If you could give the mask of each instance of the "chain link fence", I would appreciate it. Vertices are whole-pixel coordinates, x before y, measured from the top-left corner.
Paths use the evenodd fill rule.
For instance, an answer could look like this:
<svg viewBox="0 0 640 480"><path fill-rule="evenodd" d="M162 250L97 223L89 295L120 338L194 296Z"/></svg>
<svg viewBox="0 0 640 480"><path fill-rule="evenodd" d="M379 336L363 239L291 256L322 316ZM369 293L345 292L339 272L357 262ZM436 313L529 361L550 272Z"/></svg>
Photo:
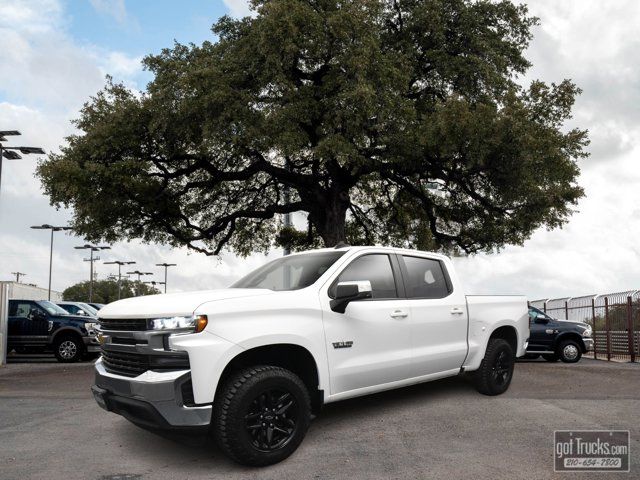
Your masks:
<svg viewBox="0 0 640 480"><path fill-rule="evenodd" d="M562 320L582 321L590 324L593 328L594 350L588 354L598 359L635 362L639 352L640 340L640 291L632 290L621 292L550 299L541 299L530 301L530 305L540 309L552 317Z"/></svg>

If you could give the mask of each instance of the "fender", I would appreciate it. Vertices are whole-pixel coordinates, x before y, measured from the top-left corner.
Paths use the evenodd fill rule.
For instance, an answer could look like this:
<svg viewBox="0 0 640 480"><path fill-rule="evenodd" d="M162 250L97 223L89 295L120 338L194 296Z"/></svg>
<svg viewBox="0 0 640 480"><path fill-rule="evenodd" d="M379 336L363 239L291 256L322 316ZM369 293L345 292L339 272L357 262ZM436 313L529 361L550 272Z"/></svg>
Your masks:
<svg viewBox="0 0 640 480"><path fill-rule="evenodd" d="M577 341L583 353L585 353L586 348L582 337L579 333L572 331L565 331L567 332L562 332L558 334L554 340L552 347L552 350L556 351L555 350L560 344L564 340L569 338Z"/></svg>
<svg viewBox="0 0 640 480"><path fill-rule="evenodd" d="M462 365L465 371L473 371L479 368L487 348L489 340L495 331L503 327L511 327L515 332L517 344L518 346L522 345L517 323L507 319L504 319L496 323L489 325L484 322L476 321L470 321L468 341L469 347L468 354ZM490 325L491 330L487 330Z"/></svg>
<svg viewBox="0 0 640 480"><path fill-rule="evenodd" d="M76 334L82 338L86 337L87 335L82 333L78 328L70 326L64 326L55 331L49 338L48 343L52 344L55 342L55 338L61 333L70 333L72 332Z"/></svg>
<svg viewBox="0 0 640 480"><path fill-rule="evenodd" d="M255 348L281 344L291 345L300 347L308 351L315 363L318 376L318 388L328 393L329 391L329 379L328 362L326 354L326 350L322 349L310 342L308 338L293 334L285 335L280 333L272 335L263 335L246 339L238 344L243 350L249 350Z"/></svg>

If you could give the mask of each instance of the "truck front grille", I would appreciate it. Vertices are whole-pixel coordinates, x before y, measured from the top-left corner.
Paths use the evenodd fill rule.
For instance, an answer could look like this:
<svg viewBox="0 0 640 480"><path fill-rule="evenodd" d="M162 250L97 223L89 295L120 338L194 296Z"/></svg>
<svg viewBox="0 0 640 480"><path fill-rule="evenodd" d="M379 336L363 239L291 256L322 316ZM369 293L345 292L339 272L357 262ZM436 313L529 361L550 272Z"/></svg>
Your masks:
<svg viewBox="0 0 640 480"><path fill-rule="evenodd" d="M140 319L110 319L99 319L98 323L99 323L100 328L107 331L111 330L116 331L144 331L148 329L147 323L147 319L142 318Z"/></svg>
<svg viewBox="0 0 640 480"><path fill-rule="evenodd" d="M135 353L127 353L116 351L109 351L102 349L102 358L104 367L108 372L120 375L135 377L149 370L149 365L148 356Z"/></svg>
<svg viewBox="0 0 640 480"><path fill-rule="evenodd" d="M181 370L185 370L190 368L190 366L187 352L176 352L157 354L148 354L132 352L125 352L117 350L109 349L102 346L102 358L104 369L111 373L131 377L135 377L143 373L148 370L158 371Z"/></svg>

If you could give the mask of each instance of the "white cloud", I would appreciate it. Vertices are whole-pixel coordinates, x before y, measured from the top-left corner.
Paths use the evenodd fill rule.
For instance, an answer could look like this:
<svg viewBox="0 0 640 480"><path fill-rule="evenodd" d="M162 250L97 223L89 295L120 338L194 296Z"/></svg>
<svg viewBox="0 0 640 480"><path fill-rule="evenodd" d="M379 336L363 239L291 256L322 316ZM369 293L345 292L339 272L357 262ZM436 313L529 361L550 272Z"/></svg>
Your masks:
<svg viewBox="0 0 640 480"><path fill-rule="evenodd" d="M223 0L228 9L231 16L238 17L253 16L256 14L250 8L248 0Z"/></svg>
<svg viewBox="0 0 640 480"><path fill-rule="evenodd" d="M124 0L89 0L94 9L100 13L107 15L115 19L121 26L127 22L128 16Z"/></svg>

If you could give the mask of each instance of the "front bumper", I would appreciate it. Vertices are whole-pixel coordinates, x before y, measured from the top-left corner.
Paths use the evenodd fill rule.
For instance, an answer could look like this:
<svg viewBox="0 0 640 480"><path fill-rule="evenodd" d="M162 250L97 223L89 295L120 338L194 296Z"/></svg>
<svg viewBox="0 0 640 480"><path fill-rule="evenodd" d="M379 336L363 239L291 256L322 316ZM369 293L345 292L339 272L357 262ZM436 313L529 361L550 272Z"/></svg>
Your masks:
<svg viewBox="0 0 640 480"><path fill-rule="evenodd" d="M85 346L86 351L90 353L99 353L100 351L100 344L96 336L94 335L91 335L83 337L83 342Z"/></svg>
<svg viewBox="0 0 640 480"><path fill-rule="evenodd" d="M589 352L593 350L594 342L593 338L584 338L583 336L583 342L585 347L585 351L582 353L586 353Z"/></svg>
<svg viewBox="0 0 640 480"><path fill-rule="evenodd" d="M95 365L95 385L91 386L94 397L101 408L119 414L136 424L147 427L164 429L207 428L211 422L212 405L185 406L185 400L183 396L183 385L191 380L190 370L160 372L148 371L134 378L107 373L100 358Z"/></svg>

